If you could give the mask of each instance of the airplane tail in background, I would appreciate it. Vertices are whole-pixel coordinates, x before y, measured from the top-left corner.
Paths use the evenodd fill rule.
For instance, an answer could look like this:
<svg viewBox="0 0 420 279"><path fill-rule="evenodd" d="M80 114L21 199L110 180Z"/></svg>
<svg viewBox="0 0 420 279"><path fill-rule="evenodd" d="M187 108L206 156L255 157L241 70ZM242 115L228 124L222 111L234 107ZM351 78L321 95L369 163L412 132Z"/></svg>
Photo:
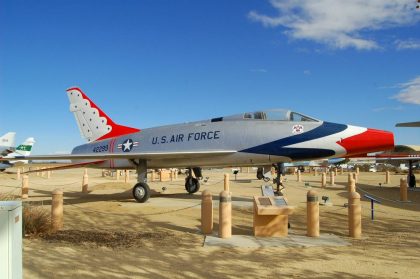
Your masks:
<svg viewBox="0 0 420 279"><path fill-rule="evenodd" d="M74 115L82 137L86 139L90 142L133 133L141 131L140 129L123 126L115 123L78 88L75 87L67 89L67 93L70 103L70 110Z"/></svg>
<svg viewBox="0 0 420 279"><path fill-rule="evenodd" d="M25 156L29 156L32 150L33 144L34 146L35 141L33 137L29 137L31 138L27 138L22 144L17 147L16 148L15 153L19 155Z"/></svg>
<svg viewBox="0 0 420 279"><path fill-rule="evenodd" d="M14 132L9 132L4 135L0 137L0 146L13 147L14 147L15 141L15 137L16 133Z"/></svg>

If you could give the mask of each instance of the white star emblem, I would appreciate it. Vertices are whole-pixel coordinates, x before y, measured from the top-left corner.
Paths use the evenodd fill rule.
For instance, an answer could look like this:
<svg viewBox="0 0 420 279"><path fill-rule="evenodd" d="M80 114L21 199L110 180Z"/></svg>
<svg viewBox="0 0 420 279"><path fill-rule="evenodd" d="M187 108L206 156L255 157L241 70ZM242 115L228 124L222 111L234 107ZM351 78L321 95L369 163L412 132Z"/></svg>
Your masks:
<svg viewBox="0 0 420 279"><path fill-rule="evenodd" d="M130 152L133 146L133 141L131 139L127 139L122 145L123 146L122 150L123 148L123 152Z"/></svg>

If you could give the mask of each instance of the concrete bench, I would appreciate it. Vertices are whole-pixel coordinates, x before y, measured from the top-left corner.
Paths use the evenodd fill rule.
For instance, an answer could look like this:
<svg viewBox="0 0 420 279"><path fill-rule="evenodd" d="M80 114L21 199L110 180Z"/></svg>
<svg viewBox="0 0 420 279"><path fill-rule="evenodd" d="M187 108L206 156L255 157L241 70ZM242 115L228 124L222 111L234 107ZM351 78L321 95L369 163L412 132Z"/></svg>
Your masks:
<svg viewBox="0 0 420 279"><path fill-rule="evenodd" d="M254 196L254 221L253 225L254 235L257 236L284 237L288 235L288 215L293 214L294 207L288 205L285 197L263 196Z"/></svg>

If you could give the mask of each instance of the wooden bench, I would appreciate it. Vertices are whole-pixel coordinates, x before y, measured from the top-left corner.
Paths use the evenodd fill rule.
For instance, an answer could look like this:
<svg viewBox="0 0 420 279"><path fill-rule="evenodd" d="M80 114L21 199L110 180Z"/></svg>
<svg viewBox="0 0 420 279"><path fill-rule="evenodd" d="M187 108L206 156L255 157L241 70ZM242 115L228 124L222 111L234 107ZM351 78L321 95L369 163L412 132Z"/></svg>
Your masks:
<svg viewBox="0 0 420 279"><path fill-rule="evenodd" d="M288 205L285 197L281 196L277 197L271 196L254 196L254 221L253 225L254 235L257 236L284 237L288 235L288 215L292 214L294 207Z"/></svg>

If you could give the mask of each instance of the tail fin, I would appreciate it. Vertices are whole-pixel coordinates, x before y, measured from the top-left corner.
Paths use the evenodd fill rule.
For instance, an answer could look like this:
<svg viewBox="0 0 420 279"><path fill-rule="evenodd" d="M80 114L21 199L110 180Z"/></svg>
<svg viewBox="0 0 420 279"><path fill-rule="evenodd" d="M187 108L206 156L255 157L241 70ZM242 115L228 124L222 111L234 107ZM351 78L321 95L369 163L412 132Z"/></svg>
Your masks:
<svg viewBox="0 0 420 279"><path fill-rule="evenodd" d="M33 137L29 137L31 138L27 138L22 144L17 147L16 148L15 153L19 155L28 156L29 156L32 150L33 144L34 146L35 141Z"/></svg>
<svg viewBox="0 0 420 279"><path fill-rule="evenodd" d="M82 137L90 141L100 140L123 135L139 132L140 129L119 125L114 122L77 87L67 89L67 93L70 103L70 110L74 115Z"/></svg>
<svg viewBox="0 0 420 279"><path fill-rule="evenodd" d="M9 132L4 135L0 137L0 146L10 147L14 147L15 141L15 137L16 133L14 132Z"/></svg>

